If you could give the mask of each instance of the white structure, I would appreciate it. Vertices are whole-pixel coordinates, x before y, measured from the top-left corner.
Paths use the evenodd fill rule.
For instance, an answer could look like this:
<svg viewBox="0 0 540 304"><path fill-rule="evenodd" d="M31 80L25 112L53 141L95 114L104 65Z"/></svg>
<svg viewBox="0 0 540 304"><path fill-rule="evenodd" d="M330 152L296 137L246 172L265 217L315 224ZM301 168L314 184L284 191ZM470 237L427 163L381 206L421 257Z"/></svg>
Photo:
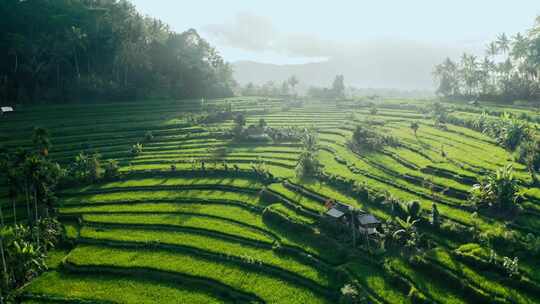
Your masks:
<svg viewBox="0 0 540 304"><path fill-rule="evenodd" d="M0 108L0 113L3 114L11 112L15 112L14 111L13 107L9 106L3 106L1 107Z"/></svg>

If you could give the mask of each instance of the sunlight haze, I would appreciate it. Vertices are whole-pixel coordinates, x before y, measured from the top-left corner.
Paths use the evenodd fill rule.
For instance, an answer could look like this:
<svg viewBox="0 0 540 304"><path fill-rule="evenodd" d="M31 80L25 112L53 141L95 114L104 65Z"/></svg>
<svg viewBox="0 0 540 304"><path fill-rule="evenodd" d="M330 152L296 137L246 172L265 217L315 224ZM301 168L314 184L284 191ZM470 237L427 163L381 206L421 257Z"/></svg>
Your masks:
<svg viewBox="0 0 540 304"><path fill-rule="evenodd" d="M200 1L192 2L187 6L175 1L157 0L137 0L133 2L141 12L161 19L170 24L174 30L180 31L190 28L195 28L214 45L228 62L250 61L260 63L283 65L329 61L326 70L343 69L343 73L350 83L360 87L394 87L404 89L432 89L431 70L433 65L448 56L455 57L466 51L482 56L486 44L502 32L510 34L526 30L540 11L540 4L535 0L505 1L470 1L460 0L443 3L439 1L292 1ZM315 77L304 71L306 81L312 84L321 85L333 77L330 72ZM243 82L254 73L250 68L244 72L245 65L235 68L238 81ZM256 65L260 79L250 79L259 83L269 80L260 70L261 66ZM353 66L339 63L350 58L358 59ZM399 75L400 71L411 73L404 83ZM262 65L263 71L267 71L269 67Z"/></svg>

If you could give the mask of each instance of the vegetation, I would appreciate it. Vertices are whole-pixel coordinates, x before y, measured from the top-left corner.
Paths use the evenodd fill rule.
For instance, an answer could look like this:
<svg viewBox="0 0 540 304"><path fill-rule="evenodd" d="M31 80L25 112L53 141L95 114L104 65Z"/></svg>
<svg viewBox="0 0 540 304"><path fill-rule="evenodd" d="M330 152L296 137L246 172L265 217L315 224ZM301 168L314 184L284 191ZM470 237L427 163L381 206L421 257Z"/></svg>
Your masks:
<svg viewBox="0 0 540 304"><path fill-rule="evenodd" d="M539 39L540 19L537 18L535 25L525 34L517 33L511 38L504 33L500 34L495 41L488 44L484 57L480 59L473 55L464 53L459 62L455 62L449 58L435 67L434 73L439 82L437 92L444 97L457 98L470 98L501 101L514 100L534 100L539 97L540 91L537 72Z"/></svg>
<svg viewBox="0 0 540 304"><path fill-rule="evenodd" d="M7 101L21 103L41 101L108 100L128 100L150 98L183 98L231 96L233 82L231 69L213 48L192 29L179 33L174 32L165 24L159 20L143 16L127 1L29 1L7 0L0 5L0 13L3 17L0 39L0 53L5 54L0 61L0 102Z"/></svg>
<svg viewBox="0 0 540 304"><path fill-rule="evenodd" d="M0 103L28 103L0 117L0 304L7 303L392 303L540 303L540 189L537 181L540 168L539 111L529 105L537 96L536 61L539 28L518 39L527 45L520 56L517 41L510 48L506 35L489 47L502 64L490 70L480 68L468 54L460 65L449 61L437 68L443 100L387 99L370 93L365 97L349 96L355 90L345 86L343 75L338 75L327 88L309 88L294 75L280 82L235 87L236 97L231 97L233 85L230 66L192 29L179 35L157 20L142 16L126 1L9 0L0 4L1 21L0 50L6 54L0 61ZM511 105L490 102L521 98L530 102ZM53 100L73 103L50 105ZM465 104L456 99L475 99Z"/></svg>
<svg viewBox="0 0 540 304"><path fill-rule="evenodd" d="M6 232L22 224L30 234L24 241L34 247L36 263L28 265L18 278L9 273L12 288L32 279L19 296L38 301L40 296L68 299L119 300L112 278L159 293L174 289L185 297L221 299L239 298L279 300L278 295L301 294L304 302L412 301L423 300L461 303L505 298L520 304L536 300L536 285L540 276L534 268L538 241L537 201L540 195L531 180L527 158L535 150L525 144L537 136L530 122L513 115L471 110L456 121L455 106L444 103L432 104L413 103L396 110L394 101L378 101L375 116L369 104L354 109L354 121L347 119L341 107L355 101L308 103L300 108L286 109L287 100L269 102L256 97L205 101L205 108L213 110L193 120L183 112L193 109L180 101L155 107L158 102L132 109L121 104L86 106L89 112L72 119L70 104L59 121L48 121L55 110L45 108L34 123L47 127L48 140L32 140L32 128L21 128L8 138L3 172L7 172L4 196L0 196ZM328 198L353 206L356 216L367 211L382 222L375 236L366 238L364 234L329 220L326 215ZM493 135L484 129L527 123L525 130L514 151ZM48 162L59 171L51 186L55 193L50 200L43 190L40 174L29 174ZM49 229L47 213L60 216L63 228ZM29 111L10 121L16 126L36 117ZM35 203L32 184L37 185L39 226L35 224ZM268 141L254 141L247 136L261 132L270 136ZM48 284L48 279L63 286L80 288L80 294ZM58 257L50 244L70 244ZM15 247L7 233L2 242L5 251ZM451 279L462 277L459 269L466 269L466 280L460 286ZM479 244L483 252L465 250L465 244ZM215 276L216 266L226 274L234 270L235 276ZM144 142L144 147L134 154L131 149L135 142ZM218 119L207 119L211 113L229 113ZM263 280L266 291L249 282ZM240 139L229 130L242 127ZM143 296L151 302L166 295ZM126 119L113 114L116 109L125 112ZM48 155L42 154L43 142L48 142ZM200 275L203 279L193 281L185 275ZM416 137L411 127L416 122L420 127ZM501 291L502 281L512 293ZM170 275L183 286L171 284ZM95 116L104 116L96 127ZM490 263L490 249L497 256ZM0 123L1 130L14 127ZM65 231L64 237L50 231ZM269 111L258 111L263 103ZM150 131L153 137L149 142L146 138Z"/></svg>

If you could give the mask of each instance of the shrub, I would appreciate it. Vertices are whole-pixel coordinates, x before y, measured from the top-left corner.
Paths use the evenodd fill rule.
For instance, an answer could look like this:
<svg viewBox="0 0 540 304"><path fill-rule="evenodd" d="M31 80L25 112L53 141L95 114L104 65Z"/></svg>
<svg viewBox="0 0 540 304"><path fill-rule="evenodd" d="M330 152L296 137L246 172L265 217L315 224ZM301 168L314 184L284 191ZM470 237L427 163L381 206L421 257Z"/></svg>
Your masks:
<svg viewBox="0 0 540 304"><path fill-rule="evenodd" d="M351 141L349 145L352 149L358 152L363 150L372 151L377 151L381 150L386 146L398 146L398 140L390 136L385 136L381 135L374 131L368 129L368 128L361 125L358 125L355 130L352 137Z"/></svg>
<svg viewBox="0 0 540 304"><path fill-rule="evenodd" d="M496 173L490 175L483 181L479 184L474 185L470 191L470 201L478 208L482 208L487 207L496 209L500 212L512 210L521 199L521 195L519 192L519 184L513 173L513 166L510 164L502 168L498 169Z"/></svg>
<svg viewBox="0 0 540 304"><path fill-rule="evenodd" d="M146 142L150 142L154 139L154 135L153 135L152 131L147 131L145 134L145 140Z"/></svg>
<svg viewBox="0 0 540 304"><path fill-rule="evenodd" d="M540 140L538 139L529 141L525 141L520 144L516 150L516 160L521 163L527 166L528 171L534 184L538 182L536 175L539 170L540 172Z"/></svg>
<svg viewBox="0 0 540 304"><path fill-rule="evenodd" d="M114 160L108 160L105 164L104 168L105 170L105 177L108 178L115 178L119 176L120 175L119 170L118 161Z"/></svg>
<svg viewBox="0 0 540 304"><path fill-rule="evenodd" d="M130 151L132 155L136 156L141 154L143 151L143 145L141 143L137 143L132 146Z"/></svg>
<svg viewBox="0 0 540 304"><path fill-rule="evenodd" d="M353 304L366 303L366 299L364 295L361 294L361 293L355 285L351 284L346 284L340 289L341 295L339 302L341 304Z"/></svg>
<svg viewBox="0 0 540 304"><path fill-rule="evenodd" d="M76 157L74 162L70 164L69 170L69 175L77 181L82 182L89 181L94 182L100 179L102 175L101 160L101 156L99 153L95 153L92 155L88 155L81 151Z"/></svg>

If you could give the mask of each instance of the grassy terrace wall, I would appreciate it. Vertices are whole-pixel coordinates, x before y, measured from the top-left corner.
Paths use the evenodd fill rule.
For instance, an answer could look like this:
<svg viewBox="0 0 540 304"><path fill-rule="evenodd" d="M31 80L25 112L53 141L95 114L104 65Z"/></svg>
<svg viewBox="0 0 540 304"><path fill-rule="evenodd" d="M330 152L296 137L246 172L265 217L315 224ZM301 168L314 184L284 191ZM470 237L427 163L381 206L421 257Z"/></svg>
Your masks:
<svg viewBox="0 0 540 304"><path fill-rule="evenodd" d="M423 103L414 101L384 101L375 114L353 103L305 102L303 107L291 107L285 102L264 100L259 97L209 101L203 109L199 102L160 102L18 108L16 114L0 119L0 142L8 148L27 147L33 125L48 128L52 136L51 158L67 166L79 152L99 152L103 159L117 159L121 166L122 178L86 185L70 185L62 189L57 209L71 243L69 250L50 253L51 269L20 291L22 301L28 303L48 302L151 303L337 303L344 284L353 283L374 303L539 303L540 276L537 257L520 256L520 278L510 278L502 271L486 267L485 256L464 255L464 243L470 248L479 241L470 237L469 229L479 230L498 242L501 255L512 256L523 250L506 250L522 246L527 232L540 237L540 188L527 188L530 178L524 166L513 162L513 157L487 136L460 126L448 125L446 129L437 128L433 120L419 111ZM437 230L424 225L420 228L433 245L420 260L413 261L395 252L367 252L363 246L353 251L348 235L336 236L324 220L324 199L331 198L370 212L382 220L393 218L392 210L382 197L386 192L403 201L418 200L425 219L435 201L447 226ZM244 113L248 124L257 124L261 118L272 128L316 128L319 139L319 159L324 173L314 180L298 180L294 171L303 146L297 141L237 142L226 133L234 126L231 120L209 123L197 123L193 120L210 108L223 108L230 102L233 112ZM482 214L474 217L467 201L468 190L481 176L510 162L527 193L522 214L508 223ZM355 153L347 146L356 125L367 123L381 132L396 138L400 144L377 152ZM0 185L0 204L7 223L13 219L13 209L4 185ZM263 178L252 170L254 166L264 166L273 176ZM26 209L21 199L15 212L19 220L26 218ZM132 155L128 149L139 141L144 147L140 155ZM420 124L417 135L408 127L414 120ZM150 141L144 138L148 131L154 136Z"/></svg>

